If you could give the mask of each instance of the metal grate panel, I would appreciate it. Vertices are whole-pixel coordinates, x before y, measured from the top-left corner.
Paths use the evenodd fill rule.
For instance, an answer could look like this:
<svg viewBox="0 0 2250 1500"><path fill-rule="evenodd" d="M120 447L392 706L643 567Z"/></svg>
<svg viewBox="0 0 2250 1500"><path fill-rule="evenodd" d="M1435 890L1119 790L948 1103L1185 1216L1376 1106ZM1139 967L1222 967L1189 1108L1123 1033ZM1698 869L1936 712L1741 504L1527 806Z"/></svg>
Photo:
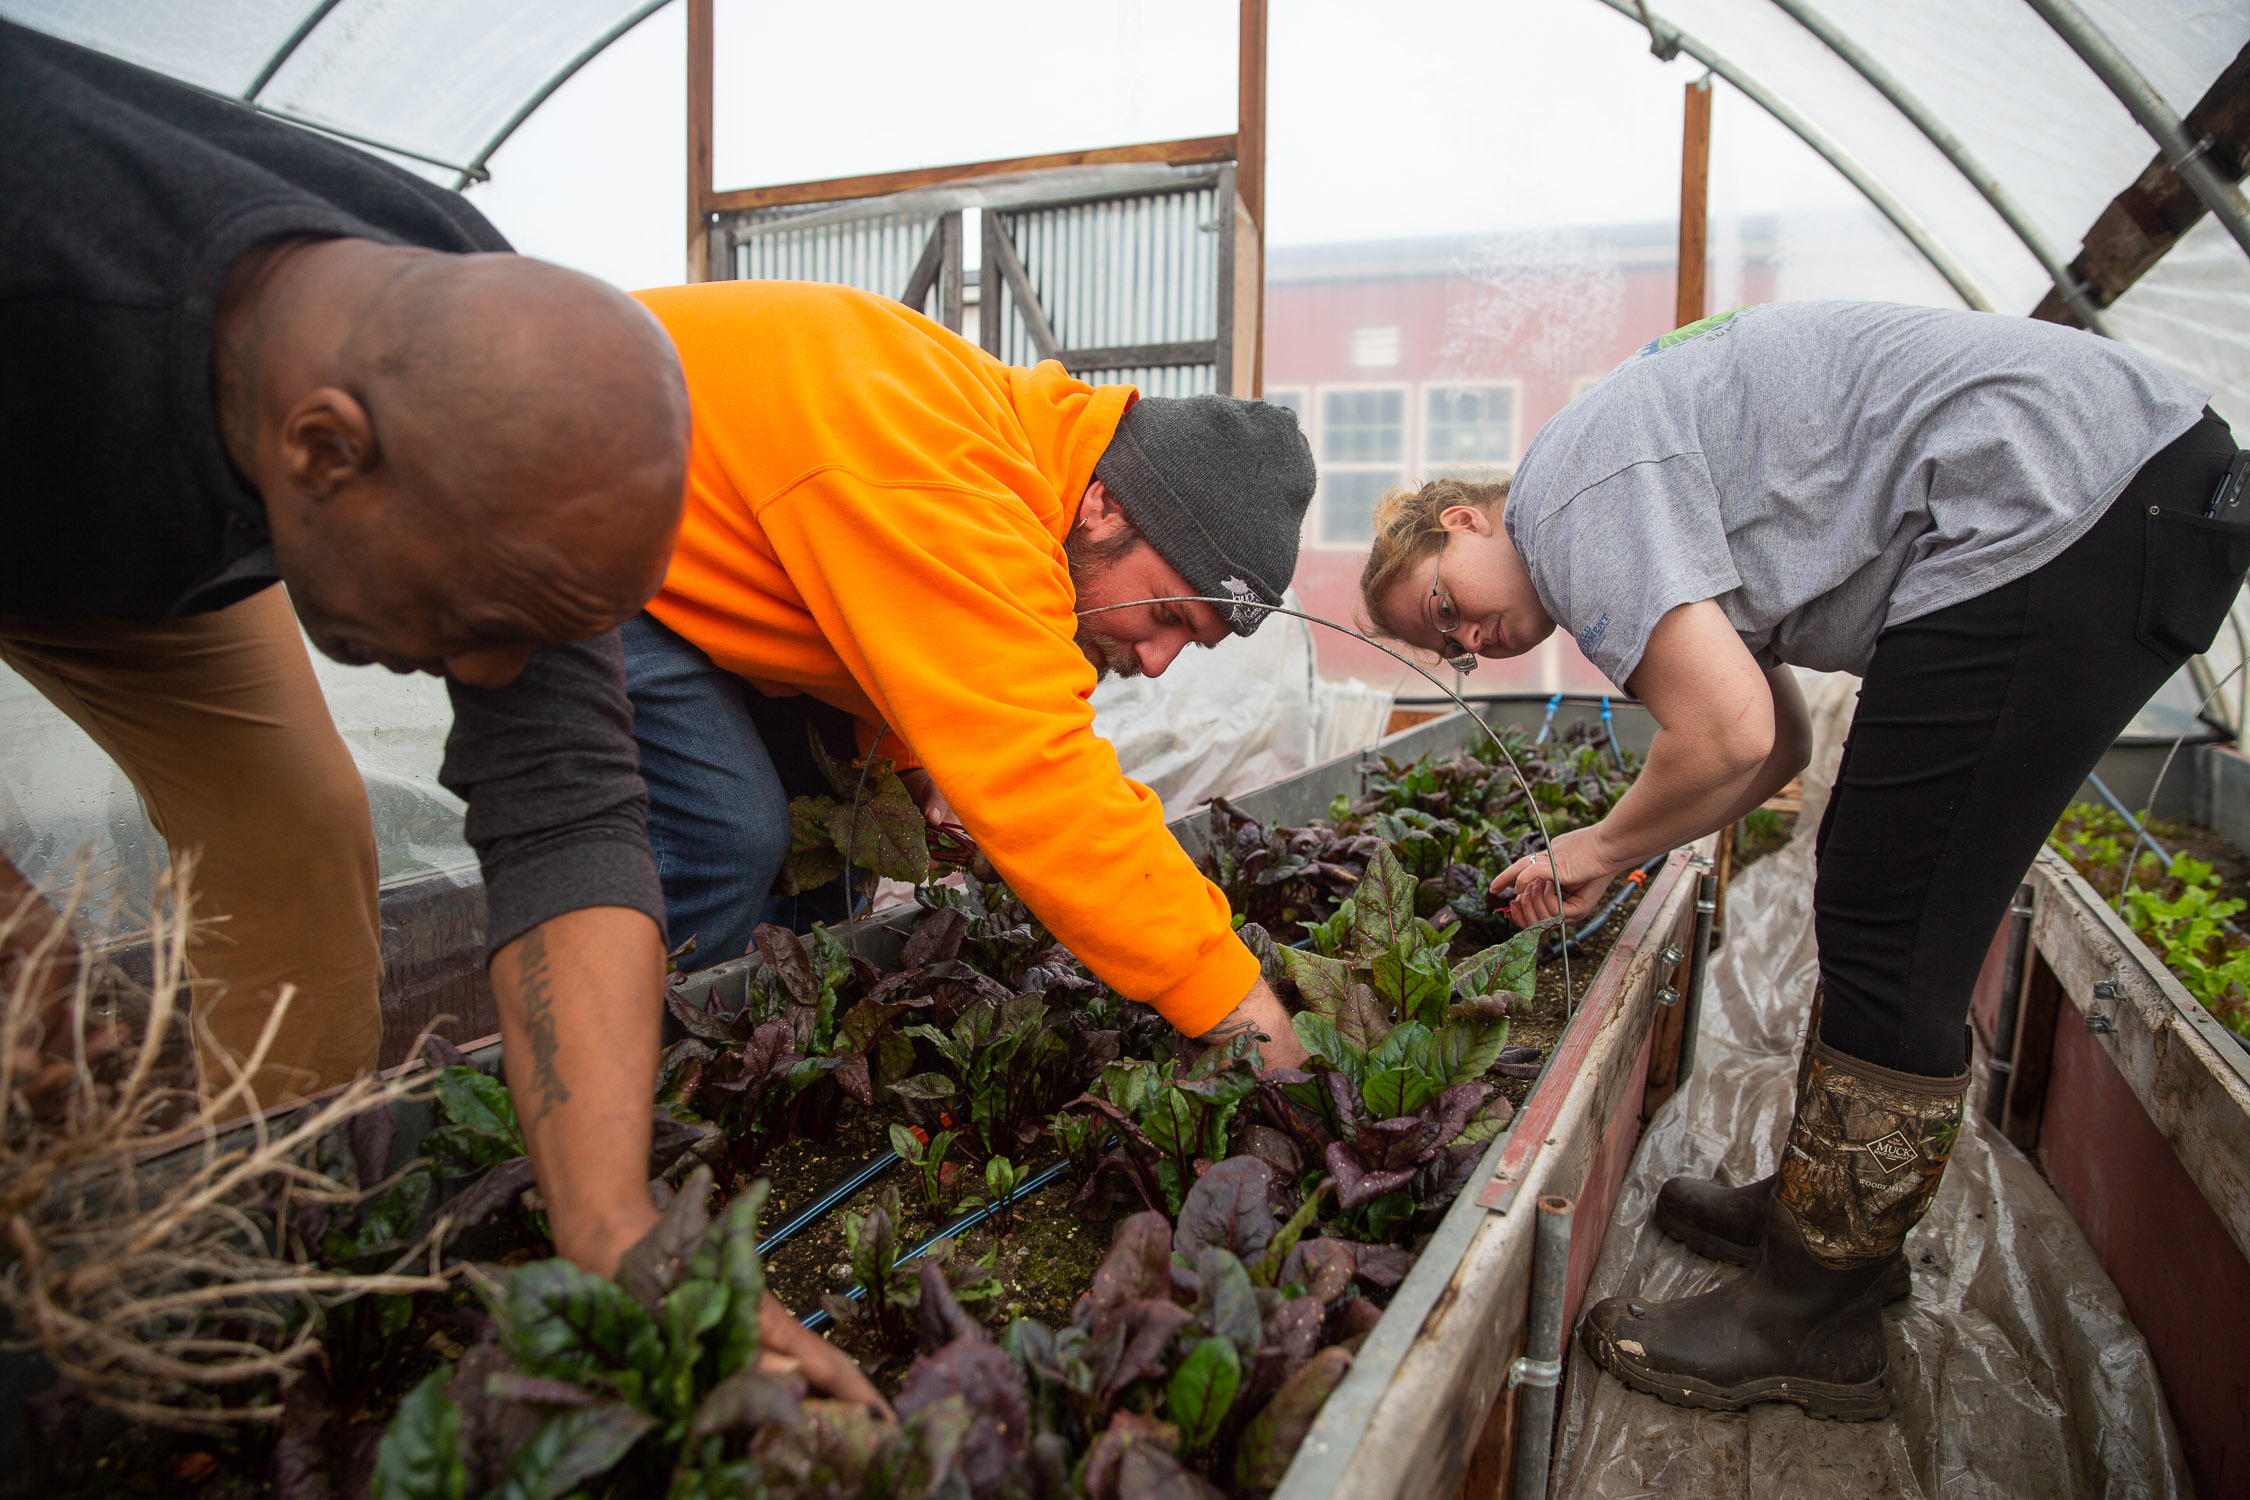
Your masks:
<svg viewBox="0 0 2250 1500"><path fill-rule="evenodd" d="M944 214L933 212L880 215L840 221L824 216L825 221L792 230L787 223L821 210L790 207L741 214L732 228L733 250L732 276L737 279L787 279L846 285L895 299L903 297ZM933 282L916 309L937 318L938 289Z"/></svg>

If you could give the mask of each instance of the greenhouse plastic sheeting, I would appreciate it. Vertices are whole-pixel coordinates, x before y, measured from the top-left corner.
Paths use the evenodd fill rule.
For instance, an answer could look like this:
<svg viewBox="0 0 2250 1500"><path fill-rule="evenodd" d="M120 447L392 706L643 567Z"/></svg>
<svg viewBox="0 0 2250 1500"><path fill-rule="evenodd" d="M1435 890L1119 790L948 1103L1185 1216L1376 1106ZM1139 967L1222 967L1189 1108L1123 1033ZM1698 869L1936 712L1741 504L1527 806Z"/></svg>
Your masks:
<svg viewBox="0 0 2250 1500"><path fill-rule="evenodd" d="M143 813L135 789L101 749L17 674L0 666L0 846L34 882L65 879L83 854L98 897L80 916L89 934L108 924L107 902L115 897L127 912L141 913L168 852ZM465 883L478 879L475 856L461 839L462 804L436 782L451 714L444 684L430 677L399 677L374 667L343 667L313 652L312 661L332 714L366 781L377 840L380 875L385 884L440 874Z"/></svg>
<svg viewBox="0 0 2250 1500"><path fill-rule="evenodd" d="M1884 1312L1895 1403L1891 1420L1866 1424L1811 1420L1794 1407L1767 1402L1737 1416L1676 1408L1630 1390L1595 1367L1573 1338L1551 1493L1558 1500L1765 1495L1862 1497L2185 1496L2194 1492L2150 1354L2093 1251L2036 1167L1971 1110L1933 1209L1908 1239L1914 1296ZM1687 1296L1742 1273L1695 1255L1646 1225L1656 1192L1667 1176L1689 1172L1743 1183L1772 1172L1791 1121L1798 1040L1817 974L1811 907L1813 865L1809 832L1739 876L1729 893L1726 942L1712 957L1691 1084L1661 1108L1636 1151L1586 1295ZM1831 776L1841 720L1837 695L1816 696L1816 735ZM1808 776L1803 827L1816 827L1827 778Z"/></svg>
<svg viewBox="0 0 2250 1500"><path fill-rule="evenodd" d="M653 0L247 0L189 5L172 0L3 0L1 15L319 128L329 128L406 155L406 164L447 180L482 164L531 104L630 23L657 7Z"/></svg>
<svg viewBox="0 0 2250 1500"><path fill-rule="evenodd" d="M1971 152L2063 262L2072 259L2092 222L2157 153L2154 140L2024 0L1821 0L1809 7L1844 33ZM1975 286L2000 313L2028 313L2052 284L2037 259L1966 177L1867 78L1776 5L1739 0L1649 0L1648 11L1714 49L1828 134L1899 200L1967 270ZM2217 409L2237 422L2250 417L2250 379L2241 352L2250 340L2250 260L2207 215L2174 275L2160 262L2149 290L2129 289L2112 314L2112 332L2213 392ZM2250 39L2250 6L2174 0L2084 0L2082 8L2178 115L2185 115Z"/></svg>

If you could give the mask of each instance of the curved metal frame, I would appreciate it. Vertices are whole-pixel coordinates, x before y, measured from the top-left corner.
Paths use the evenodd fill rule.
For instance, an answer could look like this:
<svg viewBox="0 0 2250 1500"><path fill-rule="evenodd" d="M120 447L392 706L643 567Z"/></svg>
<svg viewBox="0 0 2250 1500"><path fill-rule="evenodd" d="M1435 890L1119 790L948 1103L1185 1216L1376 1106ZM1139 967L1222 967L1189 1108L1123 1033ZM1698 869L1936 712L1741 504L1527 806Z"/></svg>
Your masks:
<svg viewBox="0 0 2250 1500"><path fill-rule="evenodd" d="M342 0L318 0L262 68L242 97L252 103L291 56L336 7Z"/></svg>
<svg viewBox="0 0 2250 1500"><path fill-rule="evenodd" d="M466 165L440 159L262 104L257 97L342 1L317 0L284 42L274 52L241 96L241 101L264 113L300 126L455 172L454 191L491 178L486 165L490 158L553 93L602 52L670 1L643 0L531 92Z"/></svg>
<svg viewBox="0 0 2250 1500"><path fill-rule="evenodd" d="M527 98L476 154L454 185L457 192L473 180L488 180L487 162L538 107L566 82L597 56L666 4L670 0L644 0L621 20L576 55Z"/></svg>
<svg viewBox="0 0 2250 1500"><path fill-rule="evenodd" d="M2101 311L2071 274L2066 261L2045 238L1995 176L1943 122L1859 44L1803 0L1772 0L1773 4L1802 25L1881 94L1945 156L2005 222L2048 273L2085 328L2105 336L2112 336Z"/></svg>
<svg viewBox="0 0 2250 1500"><path fill-rule="evenodd" d="M2250 253L2250 207L2240 190L2214 170L2204 152L2209 142L2191 142L2180 115L2175 114L2135 65L2072 0L2025 0L2103 82L2156 142L2169 165L2223 224L2246 253Z"/></svg>
<svg viewBox="0 0 2250 1500"><path fill-rule="evenodd" d="M1936 240L1913 212L1870 174L1862 164L1818 126L1706 44L1648 10L1644 0L1602 0L1613 9L1647 27L1656 55L1666 59L1683 51L1721 77L1803 141L1857 188L1942 276L1971 309L1993 312L1994 306L1966 269Z"/></svg>

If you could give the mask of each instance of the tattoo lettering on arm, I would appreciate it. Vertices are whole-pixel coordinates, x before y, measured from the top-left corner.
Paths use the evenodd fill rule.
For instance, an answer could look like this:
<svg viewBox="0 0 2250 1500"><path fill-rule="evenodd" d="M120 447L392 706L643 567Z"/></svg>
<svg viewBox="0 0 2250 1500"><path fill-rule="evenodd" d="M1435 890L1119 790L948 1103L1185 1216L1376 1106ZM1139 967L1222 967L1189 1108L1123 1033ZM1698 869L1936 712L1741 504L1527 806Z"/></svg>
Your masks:
<svg viewBox="0 0 2250 1500"><path fill-rule="evenodd" d="M1255 1034L1265 1040L1270 1040L1261 1026L1238 1007L1216 1025L1196 1039L1211 1046L1222 1046L1245 1034Z"/></svg>
<svg viewBox="0 0 2250 1500"><path fill-rule="evenodd" d="M543 1119L553 1106L568 1102L571 1096L556 1067L559 1045L553 1012L552 977L544 931L535 927L522 941L519 968L526 1027L533 1064L532 1082L539 1101L535 1119Z"/></svg>

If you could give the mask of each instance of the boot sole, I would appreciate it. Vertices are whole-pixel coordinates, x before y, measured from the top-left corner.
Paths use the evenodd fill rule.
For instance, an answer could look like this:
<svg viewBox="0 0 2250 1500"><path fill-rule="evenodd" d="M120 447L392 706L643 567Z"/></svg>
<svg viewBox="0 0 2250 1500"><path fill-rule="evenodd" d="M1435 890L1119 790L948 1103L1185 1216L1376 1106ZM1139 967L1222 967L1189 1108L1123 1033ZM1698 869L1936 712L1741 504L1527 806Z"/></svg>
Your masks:
<svg viewBox="0 0 2250 1500"><path fill-rule="evenodd" d="M1735 1413L1764 1402L1796 1404L1812 1418L1842 1421L1869 1421L1888 1417L1892 1403L1884 1376L1860 1383L1835 1383L1792 1377L1767 1377L1723 1387L1687 1375L1665 1375L1637 1368L1623 1350L1598 1337L1589 1325L1582 1328L1581 1345L1595 1362L1630 1388L1676 1406Z"/></svg>
<svg viewBox="0 0 2250 1500"><path fill-rule="evenodd" d="M1755 1260L1757 1247L1741 1245L1678 1221L1658 1211L1651 1215L1651 1223L1663 1234L1704 1258L1747 1268ZM1879 1302L1886 1305L1910 1296L1912 1291L1911 1271L1901 1256L1878 1289Z"/></svg>

